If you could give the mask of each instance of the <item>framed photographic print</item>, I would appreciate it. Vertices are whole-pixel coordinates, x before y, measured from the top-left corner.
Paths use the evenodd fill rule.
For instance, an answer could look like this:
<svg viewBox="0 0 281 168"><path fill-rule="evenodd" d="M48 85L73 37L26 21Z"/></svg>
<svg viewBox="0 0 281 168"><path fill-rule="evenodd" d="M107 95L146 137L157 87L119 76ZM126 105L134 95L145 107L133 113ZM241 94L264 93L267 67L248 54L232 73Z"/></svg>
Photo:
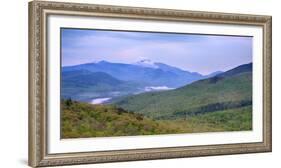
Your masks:
<svg viewBox="0 0 281 168"><path fill-rule="evenodd" d="M237 14L130 7L39 1L31 1L29 5L29 165L33 167L93 163L171 158L262 152L271 152L271 20L271 16Z"/></svg>

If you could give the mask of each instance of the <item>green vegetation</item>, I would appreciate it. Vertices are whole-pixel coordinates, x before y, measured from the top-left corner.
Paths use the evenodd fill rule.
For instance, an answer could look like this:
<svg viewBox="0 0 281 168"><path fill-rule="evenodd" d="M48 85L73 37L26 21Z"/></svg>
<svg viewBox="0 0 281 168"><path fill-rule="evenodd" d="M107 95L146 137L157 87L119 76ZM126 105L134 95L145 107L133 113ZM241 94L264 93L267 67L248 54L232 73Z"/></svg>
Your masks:
<svg viewBox="0 0 281 168"><path fill-rule="evenodd" d="M130 93L138 91L137 88L141 85L135 82L122 81L115 78L105 73L101 72L92 72L85 70L77 70L75 71L70 71L62 72L62 97L65 99L70 98L81 101L85 101L101 97L111 97L123 95L127 95Z"/></svg>
<svg viewBox="0 0 281 168"><path fill-rule="evenodd" d="M115 106L109 105L93 105L85 103L77 102L69 99L61 102L62 109L62 138L93 137L120 136L127 135L139 135L162 134L178 132L175 128L171 128L167 126L160 122L154 121L143 116L143 115L130 112L124 110Z"/></svg>
<svg viewBox="0 0 281 168"><path fill-rule="evenodd" d="M62 101L62 138L102 137L113 136L119 136L146 135L165 134L188 133L224 131L229 131L250 130L252 129L251 110L252 112L251 106L230 110L218 111L194 116L190 116L183 119L169 120L156 120L150 119L140 114L136 114L117 107L112 105L94 105L73 101L69 99Z"/></svg>
<svg viewBox="0 0 281 168"><path fill-rule="evenodd" d="M113 100L112 104L113 103L129 111L133 111L137 113L143 114L152 118L159 119L171 119L180 118L184 115L193 115L210 112L229 109L233 109L248 106L252 104L252 72L244 72L239 74L230 76L221 77L217 76L212 78L201 80L177 89L168 91L158 92L152 92L135 95L121 98Z"/></svg>
<svg viewBox="0 0 281 168"><path fill-rule="evenodd" d="M244 131L253 129L252 128L252 106L249 106L245 107L233 109L220 111L218 111L195 116L188 117L184 120L180 119L181 120L169 120L173 123L181 126L182 133L188 133L205 132L226 131L239 131L244 130Z"/></svg>
<svg viewBox="0 0 281 168"><path fill-rule="evenodd" d="M210 78L201 80L177 89L173 90L157 92L151 92L128 96L119 97L114 99L108 104L93 105L76 101L69 99L61 101L62 113L62 138L100 137L115 136L149 135L162 134L191 133L225 131L243 131L252 129L252 64L245 64L226 72ZM62 84L71 86L66 88L74 91L78 88L88 90L92 85L102 90L99 85L105 87L104 83L111 83L110 89L122 83L105 74L96 74L85 72L78 72L77 77L70 73L65 75L64 79L69 82ZM87 78L87 80L80 80L80 78ZM77 79L84 82L76 82ZM91 78L95 75L95 80Z"/></svg>

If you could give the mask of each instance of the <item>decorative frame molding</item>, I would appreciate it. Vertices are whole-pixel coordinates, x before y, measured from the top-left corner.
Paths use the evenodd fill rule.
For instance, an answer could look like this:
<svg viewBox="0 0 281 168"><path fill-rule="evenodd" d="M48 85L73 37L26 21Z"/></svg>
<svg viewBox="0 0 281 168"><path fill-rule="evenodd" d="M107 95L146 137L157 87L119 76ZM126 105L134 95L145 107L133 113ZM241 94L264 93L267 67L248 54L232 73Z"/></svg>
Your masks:
<svg viewBox="0 0 281 168"><path fill-rule="evenodd" d="M140 160L159 159L215 155L248 153L265 152L270 152L272 149L272 127L271 122L272 118L271 114L272 108L272 33L272 20L271 16L237 14L179 10L148 8L129 7L102 5L85 4L41 1L33 1L29 3L29 157L29 165L33 167L44 166L49 166L79 164ZM110 151L98 152L90 152L55 154L47 154L47 143L46 139L47 135L46 127L47 101L46 48L46 17L50 14L55 14L81 16L89 16L112 17L138 19L161 20L171 21L190 22L216 23L261 26L263 29L263 121L263 142L257 143L248 143L215 145L193 146L187 147L170 147L145 149Z"/></svg>

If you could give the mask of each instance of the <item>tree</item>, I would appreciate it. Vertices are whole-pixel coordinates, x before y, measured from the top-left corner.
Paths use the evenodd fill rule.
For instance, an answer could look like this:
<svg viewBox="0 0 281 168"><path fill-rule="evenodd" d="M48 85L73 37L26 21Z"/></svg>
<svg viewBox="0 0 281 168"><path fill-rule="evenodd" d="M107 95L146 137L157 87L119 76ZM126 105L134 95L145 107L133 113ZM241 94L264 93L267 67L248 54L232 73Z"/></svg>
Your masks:
<svg viewBox="0 0 281 168"><path fill-rule="evenodd" d="M65 101L65 105L68 107L70 107L73 103L71 98L69 98Z"/></svg>

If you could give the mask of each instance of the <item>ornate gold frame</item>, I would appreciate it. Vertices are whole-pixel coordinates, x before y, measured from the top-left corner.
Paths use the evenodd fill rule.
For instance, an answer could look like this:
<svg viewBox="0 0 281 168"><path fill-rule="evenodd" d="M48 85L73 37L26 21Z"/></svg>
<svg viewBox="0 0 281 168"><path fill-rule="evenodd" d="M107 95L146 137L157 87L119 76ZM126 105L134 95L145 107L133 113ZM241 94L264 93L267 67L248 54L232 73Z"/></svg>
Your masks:
<svg viewBox="0 0 281 168"><path fill-rule="evenodd" d="M33 167L77 164L94 163L125 161L174 158L215 155L249 153L260 152L270 152L272 149L272 129L271 125L272 91L272 62L271 58L272 50L272 21L271 16L249 15L224 13L202 12L162 9L128 7L85 4L39 1L33 1L29 3L29 165ZM55 14L79 16L91 16L112 17L138 19L161 20L187 22L194 22L215 23L262 26L263 30L263 129L263 142L257 143L226 144L220 145L211 145L184 147L172 147L145 149L96 152L67 153L59 154L47 154L46 128L47 110L46 103L47 99L46 88L47 81L46 60L46 17L51 14Z"/></svg>

